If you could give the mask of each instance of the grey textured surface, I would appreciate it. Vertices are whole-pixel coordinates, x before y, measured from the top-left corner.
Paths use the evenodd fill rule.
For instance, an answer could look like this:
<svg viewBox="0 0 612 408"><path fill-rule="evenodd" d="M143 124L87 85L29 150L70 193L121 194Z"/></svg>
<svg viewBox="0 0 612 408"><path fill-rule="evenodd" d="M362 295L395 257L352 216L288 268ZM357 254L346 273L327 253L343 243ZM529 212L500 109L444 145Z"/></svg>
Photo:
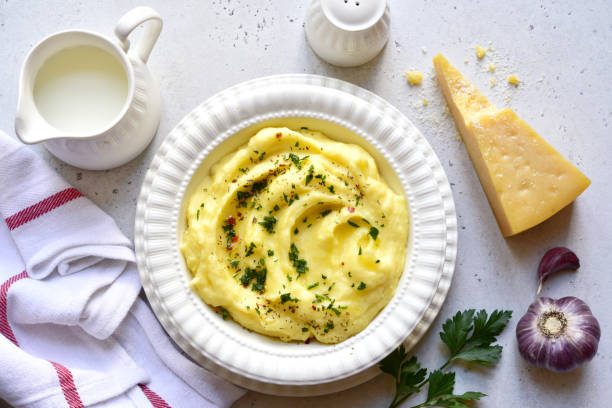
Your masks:
<svg viewBox="0 0 612 408"><path fill-rule="evenodd" d="M322 74L349 81L379 94L400 109L417 125L439 156L451 182L459 219L459 253L455 277L447 301L429 334L415 350L425 365L434 368L446 359L437 334L443 320L460 308L508 308L516 314L500 340L505 349L501 364L493 371L457 367L457 391L479 390L490 395L477 405L483 407L528 407L551 406L593 407L606 406L612 401L612 353L610 299L612 252L612 191L608 184L612 178L610 127L612 120L612 84L609 67L612 63L612 5L607 1L515 1L509 2L391 1L391 34L389 44L375 60L362 67L347 69L335 68L319 60L308 47L303 30L307 1L245 1L231 0L168 2L158 0L147 2L163 16L165 27L148 63L160 86L163 100L162 117L158 134L149 148L135 160L118 169L101 172L79 170L54 159L42 147L35 147L64 177L116 219L121 229L131 238L137 193L150 161L165 136L179 120L205 98L237 82L272 74L294 72ZM431 58L440 51L498 105L511 107L592 179L593 184L576 202L545 223L521 235L507 239L501 237L491 211L435 81ZM536 286L535 269L544 250L560 244L572 248L579 256L583 267L576 273L564 273L548 281L541 295L555 297L574 295L587 301L600 321L603 335L598 354L591 363L571 373L555 374L528 367L517 353L513 328L534 297ZM59 30L78 27L92 29L110 35L116 21L127 9L143 3L130 0L99 2L67 1L5 1L0 4L0 78L0 129L12 134L20 67L29 48L46 35ZM359 387L326 397L291 399L248 393L235 407L345 407L370 407L388 405L392 396L392 381L384 375ZM413 68L426 74L422 87L409 87L401 73ZM475 59L475 44L493 47L482 61ZM509 73L517 74L522 81L517 89L506 82ZM418 396L405 405L410 406L423 401ZM489 63L495 64L495 73L488 72ZM496 78L496 87L491 87L490 78ZM430 103L423 107L423 97Z"/></svg>

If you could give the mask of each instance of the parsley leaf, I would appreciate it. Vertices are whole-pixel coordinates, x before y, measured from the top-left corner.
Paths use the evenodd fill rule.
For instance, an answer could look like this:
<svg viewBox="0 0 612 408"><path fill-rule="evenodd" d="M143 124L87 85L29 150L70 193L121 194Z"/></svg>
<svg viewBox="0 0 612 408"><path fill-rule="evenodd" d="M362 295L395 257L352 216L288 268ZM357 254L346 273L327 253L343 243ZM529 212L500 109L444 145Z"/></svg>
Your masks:
<svg viewBox="0 0 612 408"><path fill-rule="evenodd" d="M451 359L452 361L459 360L475 362L482 365L488 366L492 366L496 364L501 357L502 347L498 345L493 346L478 346L470 348L458 354Z"/></svg>
<svg viewBox="0 0 612 408"><path fill-rule="evenodd" d="M402 343L398 348L393 351L379 363L379 366L382 371L395 377L398 377L399 371L403 361L407 357L407 353Z"/></svg>
<svg viewBox="0 0 612 408"><path fill-rule="evenodd" d="M454 389L455 381L455 373L453 372L443 373L440 369L432 372L429 376L429 385L427 397L427 401L431 401L438 397L445 395L452 394Z"/></svg>
<svg viewBox="0 0 612 408"><path fill-rule="evenodd" d="M508 322L512 315L512 311L504 311L494 310L488 318L486 310L481 310L477 313L473 309L462 312L458 312L452 319L447 320L443 326L443 330L440 334L442 341L448 346L451 353L451 357L449 361L461 360L475 362L482 365L491 366L497 364L501 356L502 348L500 345L491 346Z"/></svg>
<svg viewBox="0 0 612 408"><path fill-rule="evenodd" d="M441 339L448 347L450 352L450 358L437 370L431 372L426 379L427 369L422 368L415 356L406 361L407 353L403 344L379 363L380 370L394 377L396 381L396 392L389 408L395 408L401 405L406 399L422 390L428 383L427 400L413 407L432 407L469 408L469 401L478 400L487 394L472 391L454 395L455 373L443 370L450 364L457 360L467 361L486 366L492 366L498 363L502 352L502 346L493 344L497 341L496 337L502 332L512 315L511 311L494 310L489 316L484 309L477 312L473 309L463 311L457 312L453 317L446 320L442 326Z"/></svg>
<svg viewBox="0 0 612 408"><path fill-rule="evenodd" d="M451 319L446 320L442 327L444 331L440 333L440 337L444 343L448 346L452 356L456 355L466 344L468 332L472 329L473 314L475 313L474 308L463 312L457 312L455 316Z"/></svg>
<svg viewBox="0 0 612 408"><path fill-rule="evenodd" d="M490 344L496 341L495 336L500 334L508 322L512 315L512 311L504 311L494 310L491 314L487 321L487 314L485 310L480 310L477 314L474 320L474 330L470 339L470 343L477 342L481 344Z"/></svg>

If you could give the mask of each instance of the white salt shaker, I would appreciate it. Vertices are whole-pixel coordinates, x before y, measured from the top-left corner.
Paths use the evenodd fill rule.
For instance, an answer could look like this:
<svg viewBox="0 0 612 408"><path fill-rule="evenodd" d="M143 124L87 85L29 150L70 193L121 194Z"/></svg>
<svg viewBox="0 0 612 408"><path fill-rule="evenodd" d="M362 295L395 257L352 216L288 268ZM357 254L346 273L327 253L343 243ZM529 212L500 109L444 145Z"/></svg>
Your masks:
<svg viewBox="0 0 612 408"><path fill-rule="evenodd" d="M305 21L305 29L307 38L312 49L319 57L333 65L348 67L361 65L373 59L383 48L387 42L389 34L389 7L386 0L313 0Z"/></svg>

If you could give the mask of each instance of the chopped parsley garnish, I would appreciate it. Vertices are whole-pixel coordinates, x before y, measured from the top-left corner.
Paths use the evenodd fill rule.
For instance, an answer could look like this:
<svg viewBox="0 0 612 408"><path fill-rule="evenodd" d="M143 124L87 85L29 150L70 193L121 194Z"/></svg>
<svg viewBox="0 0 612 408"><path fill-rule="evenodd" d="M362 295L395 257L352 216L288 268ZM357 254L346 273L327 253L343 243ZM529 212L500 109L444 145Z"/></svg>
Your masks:
<svg viewBox="0 0 612 408"><path fill-rule="evenodd" d="M232 217L228 217L222 227L226 234L226 245L228 249L231 249L233 244L236 240L236 234L234 228L236 220Z"/></svg>
<svg viewBox="0 0 612 408"><path fill-rule="evenodd" d="M362 255L362 247L360 246L359 248L358 255Z"/></svg>
<svg viewBox="0 0 612 408"><path fill-rule="evenodd" d="M327 276L326 275L321 275L322 279L325 279L323 280L327 279Z"/></svg>
<svg viewBox="0 0 612 408"><path fill-rule="evenodd" d="M336 282L333 282L332 285L331 284L328 288L328 292L332 292L331 291L335 285Z"/></svg>
<svg viewBox="0 0 612 408"><path fill-rule="evenodd" d="M286 276L289 282L293 281L292 280L292 279L291 275L287 274Z"/></svg>
<svg viewBox="0 0 612 408"><path fill-rule="evenodd" d="M325 184L326 175L320 174L318 174L314 177L318 179L319 179L319 183L324 186L325 186L326 182Z"/></svg>
<svg viewBox="0 0 612 408"><path fill-rule="evenodd" d="M378 235L379 231L376 227L372 226L371 226L369 231L369 235L375 240L376 240Z"/></svg>
<svg viewBox="0 0 612 408"><path fill-rule="evenodd" d="M380 259L378 259L377 258L376 263L380 263Z"/></svg>
<svg viewBox="0 0 612 408"><path fill-rule="evenodd" d="M348 223L351 226L355 228L359 228L359 225L349 220Z"/></svg>
<svg viewBox="0 0 612 408"><path fill-rule="evenodd" d="M361 199L361 195L356 195L356 200L355 204L356 208L358 206Z"/></svg>
<svg viewBox="0 0 612 408"><path fill-rule="evenodd" d="M200 213L200 209L198 209L196 215L196 220L199 220Z"/></svg>
<svg viewBox="0 0 612 408"><path fill-rule="evenodd" d="M285 294L281 294L280 299L282 304L286 303L287 302L297 302L300 300L296 298L292 298L290 293L283 293Z"/></svg>
<svg viewBox="0 0 612 408"><path fill-rule="evenodd" d="M205 205L203 201L200 205L200 206L202 209Z"/></svg>
<svg viewBox="0 0 612 408"><path fill-rule="evenodd" d="M363 221L370 225L372 224L367 220L368 219L363 218L362 219Z"/></svg>
<svg viewBox="0 0 612 408"><path fill-rule="evenodd" d="M249 169L243 168L239 168L238 170L243 173L246 173L248 170Z"/></svg>
<svg viewBox="0 0 612 408"><path fill-rule="evenodd" d="M327 322L325 326L324 332L327 333L335 327L333 322L331 320Z"/></svg>
<svg viewBox="0 0 612 408"><path fill-rule="evenodd" d="M312 164L309 168L308 173L308 174L305 179L305 185L307 185L312 181L313 177L314 168Z"/></svg>
<svg viewBox="0 0 612 408"><path fill-rule="evenodd" d="M291 247L288 255L291 262L292 260L293 265L296 270L298 274L298 278L309 270L307 264L307 260L299 258L299 251L297 247L292 242Z"/></svg>
<svg viewBox="0 0 612 408"><path fill-rule="evenodd" d="M273 207L273 209L274 211L278 211L280 208L277 204Z"/></svg>
<svg viewBox="0 0 612 408"><path fill-rule="evenodd" d="M240 281L244 287L248 287L251 281L255 280L251 286L251 290L262 293L264 291L265 281L266 283L267 268L258 266L255 268L246 267L243 275L241 276Z"/></svg>
<svg viewBox="0 0 612 408"><path fill-rule="evenodd" d="M331 312L333 312L338 316L342 313L336 308L332 307L329 309L333 311Z"/></svg>
<svg viewBox="0 0 612 408"><path fill-rule="evenodd" d="M234 260L230 262L231 267L232 267L236 269L238 268L239 264L239 260Z"/></svg>
<svg viewBox="0 0 612 408"><path fill-rule="evenodd" d="M220 306L219 309L218 309L221 315L223 320L226 320L230 315L230 314L225 308Z"/></svg>
<svg viewBox="0 0 612 408"><path fill-rule="evenodd" d="M294 230L294 234L298 234L299 233L299 229L296 227Z"/></svg>
<svg viewBox="0 0 612 408"><path fill-rule="evenodd" d="M333 185L329 185L331 186L328 186L328 189L332 194L335 193L335 190Z"/></svg>
<svg viewBox="0 0 612 408"><path fill-rule="evenodd" d="M289 159L294 163L297 168L301 170L302 168L302 164L301 162L307 159L310 156L304 156L303 158L299 158L296 154L292 153L289 154Z"/></svg>
<svg viewBox="0 0 612 408"><path fill-rule="evenodd" d="M330 209L326 209L328 210L325 210L320 213L322 217L324 217L331 213L332 210Z"/></svg>
<svg viewBox="0 0 612 408"><path fill-rule="evenodd" d="M364 290L366 288L366 284L362 281L358 286L357 289L360 290Z"/></svg>
<svg viewBox="0 0 612 408"><path fill-rule="evenodd" d="M352 272L350 271L348 271L348 277L352 277Z"/></svg>
<svg viewBox="0 0 612 408"><path fill-rule="evenodd" d="M310 128L303 126L299 128L302 130L307 130Z"/></svg>
<svg viewBox="0 0 612 408"><path fill-rule="evenodd" d="M267 186L267 179L263 179L252 183L251 187L250 185L250 190L239 190L236 192L236 196L239 203L239 206L244 207L248 207L246 202L249 197L253 196L258 193L262 190Z"/></svg>
<svg viewBox="0 0 612 408"><path fill-rule="evenodd" d="M310 290L318 286L319 284L319 282L316 282L312 284L307 287L308 290Z"/></svg>
<svg viewBox="0 0 612 408"><path fill-rule="evenodd" d="M257 193L264 189L267 185L267 179L263 179L253 183L252 188L251 190L253 194Z"/></svg>
<svg viewBox="0 0 612 408"><path fill-rule="evenodd" d="M302 332L307 332L308 330L308 328L304 327L300 330L302 330Z"/></svg>
<svg viewBox="0 0 612 408"><path fill-rule="evenodd" d="M252 195L251 192L247 191L239 190L236 192L237 198L237 200L240 202L245 200L251 196Z"/></svg>
<svg viewBox="0 0 612 408"><path fill-rule="evenodd" d="M262 152L258 158L259 161L262 161L263 160L265 155L266 155L266 152Z"/></svg>
<svg viewBox="0 0 612 408"><path fill-rule="evenodd" d="M256 246L252 241L248 247L245 246L245 257L247 257L253 254L256 247Z"/></svg>
<svg viewBox="0 0 612 408"><path fill-rule="evenodd" d="M268 251L267 249L267 253L269 257L274 256L274 251L269 249Z"/></svg>
<svg viewBox="0 0 612 408"><path fill-rule="evenodd" d="M263 221L258 223L260 225L264 227L268 233L274 233L275 231L275 225L277 221L276 217L274 216L264 216Z"/></svg>

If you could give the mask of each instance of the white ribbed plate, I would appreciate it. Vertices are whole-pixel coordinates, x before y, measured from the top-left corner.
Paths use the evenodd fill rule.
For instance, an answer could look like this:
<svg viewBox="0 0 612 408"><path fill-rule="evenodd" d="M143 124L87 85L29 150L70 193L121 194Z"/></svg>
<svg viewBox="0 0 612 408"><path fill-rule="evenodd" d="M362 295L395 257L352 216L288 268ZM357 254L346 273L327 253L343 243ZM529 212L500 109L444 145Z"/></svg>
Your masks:
<svg viewBox="0 0 612 408"><path fill-rule="evenodd" d="M426 140L406 117L381 98L361 88L342 81L320 76L295 74L265 77L236 85L210 98L186 116L164 141L152 162L143 184L137 207L135 230L135 248L142 283L155 314L171 337L194 360L234 383L262 392L285 395L314 395L335 392L367 381L379 372L374 365L403 342L410 348L422 337L441 307L449 287L454 269L457 245L456 215L450 187L442 166ZM405 268L394 296L390 302L362 332L337 345L284 343L245 330L232 321L224 321L187 287L190 277L178 248L184 221L181 215L186 188L206 157L222 142L237 146L245 141L246 134L263 122L269 124L293 123L300 117L305 125L326 123L349 130L342 138L361 145L373 154L382 170L394 170L393 178L404 188L410 211L410 237ZM216 151L205 163L219 159L222 155Z"/></svg>

